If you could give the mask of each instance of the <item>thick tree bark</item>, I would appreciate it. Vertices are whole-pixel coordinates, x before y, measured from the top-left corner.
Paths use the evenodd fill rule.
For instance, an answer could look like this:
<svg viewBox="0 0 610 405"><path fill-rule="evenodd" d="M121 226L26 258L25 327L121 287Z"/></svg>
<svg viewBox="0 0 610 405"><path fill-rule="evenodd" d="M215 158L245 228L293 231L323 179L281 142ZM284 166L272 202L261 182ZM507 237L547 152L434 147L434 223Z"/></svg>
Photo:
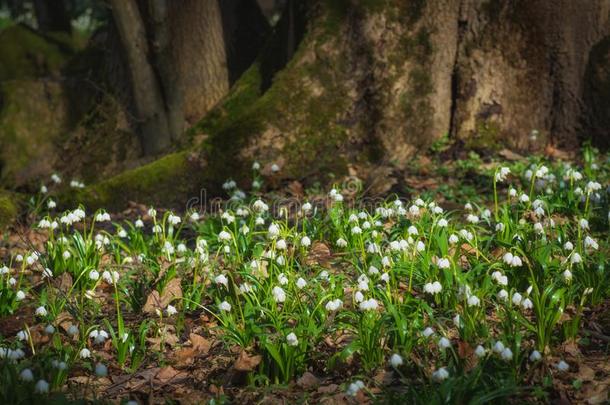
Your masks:
<svg viewBox="0 0 610 405"><path fill-rule="evenodd" d="M506 2L495 0L484 2L463 2L462 22L465 32L460 40L456 69L457 76L456 113L452 134L470 146L499 143L525 150L540 149L549 143L572 148L590 129L586 124L591 114L585 95L586 69L594 46L610 34L609 12L610 2L606 0L594 0L575 2L569 0L553 1L547 0Z"/></svg>
<svg viewBox="0 0 610 405"><path fill-rule="evenodd" d="M170 141L178 139L185 128L197 122L228 93L230 80L236 80L257 56L269 31L269 26L255 0L227 0L222 2L222 11L218 0L183 0L179 2L164 0L142 0L138 9L136 0L130 0L126 4L113 0L116 21L126 52L128 64L133 77L133 99L142 123L143 140L152 144L143 146L146 153L153 153L169 145Z"/></svg>
<svg viewBox="0 0 610 405"><path fill-rule="evenodd" d="M169 146L171 138L166 111L161 89L152 66L148 59L148 46L144 24L135 0L110 0L112 7L114 19L122 42L131 75L132 90L137 118L139 122L143 149L145 154L153 154L161 151Z"/></svg>
<svg viewBox="0 0 610 405"><path fill-rule="evenodd" d="M42 32L71 32L71 20L65 5L64 0L34 0L34 6L38 28Z"/></svg>
<svg viewBox="0 0 610 405"><path fill-rule="evenodd" d="M182 98L184 117L188 123L193 124L214 106L221 98L227 94L229 87L229 78L220 7L217 0L184 0L180 2L172 2L168 17L171 39L171 55L176 76L172 78L173 85L177 86L183 94Z"/></svg>

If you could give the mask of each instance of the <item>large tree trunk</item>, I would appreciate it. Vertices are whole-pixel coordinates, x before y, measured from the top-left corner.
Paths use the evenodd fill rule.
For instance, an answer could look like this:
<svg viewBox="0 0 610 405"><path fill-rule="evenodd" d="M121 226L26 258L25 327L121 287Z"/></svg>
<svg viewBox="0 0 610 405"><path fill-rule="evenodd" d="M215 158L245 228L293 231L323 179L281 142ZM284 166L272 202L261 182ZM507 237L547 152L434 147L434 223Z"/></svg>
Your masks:
<svg viewBox="0 0 610 405"><path fill-rule="evenodd" d="M610 0L571 1L567 0L391 0L375 2L360 0L290 2L308 7L304 13L287 7L271 41L255 63L233 87L227 98L194 128L205 140L200 154L201 176L195 180L188 171L183 176L212 195L226 177L247 178L253 159L264 163L265 170L277 162L283 170L276 176L308 182L335 182L339 176L350 174L366 178L368 173L399 176L416 154L426 152L435 141L446 135L455 146L465 145L466 149L493 150L508 147L525 153L549 146L569 147L588 137L598 144L608 143L610 128L610 18ZM307 19L301 42L291 26L305 15ZM183 155L177 155L176 171L167 178L176 179L187 164ZM286 65L286 58L295 48L295 52ZM111 186L122 187L120 181Z"/></svg>
<svg viewBox="0 0 610 405"><path fill-rule="evenodd" d="M131 76L133 98L140 128L143 149L145 154L152 154L157 153L168 147L171 139L171 135L161 88L148 57L149 52L144 23L139 11L135 0L110 0L114 19L122 42Z"/></svg>
<svg viewBox="0 0 610 405"><path fill-rule="evenodd" d="M221 98L227 94L229 87L229 77L221 13L218 1L214 0L183 0L179 2L171 2L168 19L171 39L171 55L174 67L175 77L169 78L184 96L182 100L184 117L189 124L193 124L204 116Z"/></svg>
<svg viewBox="0 0 610 405"><path fill-rule="evenodd" d="M34 0L34 6L38 28L42 32L64 32L71 33L71 20L65 4L63 0Z"/></svg>
<svg viewBox="0 0 610 405"><path fill-rule="evenodd" d="M141 127L144 151L148 154L158 152L179 138L185 128L197 122L227 94L231 77L235 81L257 56L270 29L255 0L226 0L222 2L222 10L217 0L183 0L179 2L164 0L131 0L124 2L113 0L114 15L126 53L129 67L133 78L132 95Z"/></svg>

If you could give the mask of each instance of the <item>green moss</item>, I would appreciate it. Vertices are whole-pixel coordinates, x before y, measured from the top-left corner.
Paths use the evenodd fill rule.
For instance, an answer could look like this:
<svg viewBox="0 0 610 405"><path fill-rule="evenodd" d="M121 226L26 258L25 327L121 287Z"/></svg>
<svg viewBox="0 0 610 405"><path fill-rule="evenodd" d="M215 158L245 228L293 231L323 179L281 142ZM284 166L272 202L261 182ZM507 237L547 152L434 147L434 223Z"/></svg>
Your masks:
<svg viewBox="0 0 610 405"><path fill-rule="evenodd" d="M58 72L75 50L69 45L69 38L46 38L28 28L21 25L14 25L0 31L0 81L46 76Z"/></svg>
<svg viewBox="0 0 610 405"><path fill-rule="evenodd" d="M467 138L466 141L465 148L468 149L482 151L492 151L499 150L502 146L502 140L501 127L497 122L490 120L479 120L476 125L476 132Z"/></svg>
<svg viewBox="0 0 610 405"><path fill-rule="evenodd" d="M0 229L3 228L13 222L16 218L18 214L19 210L18 211L19 200L17 196L6 192L0 191Z"/></svg>
<svg viewBox="0 0 610 405"><path fill-rule="evenodd" d="M426 0L410 0L399 3L403 6L401 8L402 16L408 24L413 24L420 20L423 15L424 9L426 4Z"/></svg>
<svg viewBox="0 0 610 405"><path fill-rule="evenodd" d="M117 209L124 208L130 200L143 203L184 208L190 198L199 196L201 172L195 165L190 163L188 157L188 152L180 152L168 155L149 164L122 173L109 179L87 187L74 195L64 195L61 202L67 205L82 202L88 209L94 209L102 207L109 209Z"/></svg>
<svg viewBox="0 0 610 405"><path fill-rule="evenodd" d="M66 129L67 108L61 84L53 81L33 80L14 80L0 83L0 91L3 101L0 112L0 143L3 147L0 151L0 180L4 184L10 186L21 185L29 179L44 173L52 158L55 143Z"/></svg>

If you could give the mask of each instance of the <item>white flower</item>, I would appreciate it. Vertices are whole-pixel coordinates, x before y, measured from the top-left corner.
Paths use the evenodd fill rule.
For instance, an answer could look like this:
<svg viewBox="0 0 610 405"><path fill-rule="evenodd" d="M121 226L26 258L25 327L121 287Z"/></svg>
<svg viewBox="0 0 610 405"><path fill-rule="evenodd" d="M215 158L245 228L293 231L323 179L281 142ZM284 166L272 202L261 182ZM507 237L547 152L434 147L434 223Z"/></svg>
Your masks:
<svg viewBox="0 0 610 405"><path fill-rule="evenodd" d="M347 241L342 238L340 238L336 241L336 245L339 247L343 248L347 246L348 245Z"/></svg>
<svg viewBox="0 0 610 405"><path fill-rule="evenodd" d="M304 213L310 212L312 209L312 204L308 202L305 202L301 208Z"/></svg>
<svg viewBox="0 0 610 405"><path fill-rule="evenodd" d="M419 252L423 252L425 249L425 245L422 241L418 241L416 244L416 250Z"/></svg>
<svg viewBox="0 0 610 405"><path fill-rule="evenodd" d="M231 304L226 301L224 301L219 304L219 309L222 311L228 312L231 311Z"/></svg>
<svg viewBox="0 0 610 405"><path fill-rule="evenodd" d="M118 282L120 276L118 272L116 271L112 271L112 273L109 271L105 271L102 273L102 277L106 283L111 284Z"/></svg>
<svg viewBox="0 0 610 405"><path fill-rule="evenodd" d="M53 273L51 269L47 268L45 268L42 273L43 278L53 278ZM28 258L29 260L29 257Z"/></svg>
<svg viewBox="0 0 610 405"><path fill-rule="evenodd" d="M26 294L22 291L20 290L16 293L16 297L17 301L21 301L25 299L26 298Z"/></svg>
<svg viewBox="0 0 610 405"><path fill-rule="evenodd" d="M89 278L94 281L96 281L98 280L100 276L98 271L94 269L92 269L89 273Z"/></svg>
<svg viewBox="0 0 610 405"><path fill-rule="evenodd" d="M534 224L534 231L540 234L544 233L544 229L541 223L539 222L538 222Z"/></svg>
<svg viewBox="0 0 610 405"><path fill-rule="evenodd" d="M333 312L339 309L343 304L342 300L338 299L328 301L325 307L327 311L332 312Z"/></svg>
<svg viewBox="0 0 610 405"><path fill-rule="evenodd" d="M562 360L560 360L555 366L557 370L563 372L569 370L569 364Z"/></svg>
<svg viewBox="0 0 610 405"><path fill-rule="evenodd" d="M449 240L448 238L450 244L456 244L459 240L458 236L454 234L452 234L451 236L450 234Z"/></svg>
<svg viewBox="0 0 610 405"><path fill-rule="evenodd" d="M79 357L83 359L90 358L91 354L90 350L86 348L83 348L79 353Z"/></svg>
<svg viewBox="0 0 610 405"><path fill-rule="evenodd" d="M249 283L245 282L246 283L242 283L239 287L240 292L246 294L244 293L249 293L253 291L253 289L251 285Z"/></svg>
<svg viewBox="0 0 610 405"><path fill-rule="evenodd" d="M447 227L448 225L448 221L444 218L442 218L437 221L437 226L443 228Z"/></svg>
<svg viewBox="0 0 610 405"><path fill-rule="evenodd" d="M45 394L49 392L49 383L46 381L42 379L38 381L35 386L35 392L41 394Z"/></svg>
<svg viewBox="0 0 610 405"><path fill-rule="evenodd" d="M503 352L505 348L505 347L503 343L504 342L498 341L494 344L493 349L493 351L499 354Z"/></svg>
<svg viewBox="0 0 610 405"><path fill-rule="evenodd" d="M70 326L67 331L68 335L72 336L76 336L79 334L79 330L77 326L75 325L70 325Z"/></svg>
<svg viewBox="0 0 610 405"><path fill-rule="evenodd" d="M44 306L40 306L35 310L35 314L38 316L43 317L47 315L47 311L45 307Z"/></svg>
<svg viewBox="0 0 610 405"><path fill-rule="evenodd" d="M20 341L24 341L28 339L29 335L27 331L28 330L20 330L16 335L17 339Z"/></svg>
<svg viewBox="0 0 610 405"><path fill-rule="evenodd" d="M95 372L96 376L101 377L106 377L108 373L108 370L106 366L101 363L97 363L95 367Z"/></svg>
<svg viewBox="0 0 610 405"><path fill-rule="evenodd" d="M216 276L214 281L215 281L216 284L220 284L223 285L228 288L228 278L223 274L219 274L221 275Z"/></svg>
<svg viewBox="0 0 610 405"><path fill-rule="evenodd" d="M563 276L566 282L570 282L572 279L572 274L569 269L568 271L567 269L563 272Z"/></svg>
<svg viewBox="0 0 610 405"><path fill-rule="evenodd" d="M437 281L430 283L426 283L424 286L424 291L429 294L433 294L432 295L440 293L442 290L442 285Z"/></svg>
<svg viewBox="0 0 610 405"><path fill-rule="evenodd" d="M390 358L390 364L393 368L397 368L403 365L403 358L398 354L394 353Z"/></svg>
<svg viewBox="0 0 610 405"><path fill-rule="evenodd" d="M597 250L599 247L597 241L589 236L586 236L584 240L584 244L586 248L592 248L593 250Z"/></svg>
<svg viewBox="0 0 610 405"><path fill-rule="evenodd" d="M482 357L486 355L486 350L482 345L478 345L475 350L474 352L477 357Z"/></svg>
<svg viewBox="0 0 610 405"><path fill-rule="evenodd" d="M296 282L296 284L297 288L301 289L304 288L307 284L306 280L300 277Z"/></svg>
<svg viewBox="0 0 610 405"><path fill-rule="evenodd" d="M521 303L522 308L526 310L534 308L533 307L533 303L529 298L525 298Z"/></svg>
<svg viewBox="0 0 610 405"><path fill-rule="evenodd" d="M288 284L288 279L285 275L284 273L280 273L277 277L278 281L281 284L279 285L284 285Z"/></svg>
<svg viewBox="0 0 610 405"><path fill-rule="evenodd" d="M516 292L515 292L512 297L512 303L517 306L521 304L522 299L522 295L520 293Z"/></svg>
<svg viewBox="0 0 610 405"><path fill-rule="evenodd" d="M467 302L469 306L479 306L480 304L480 300L477 296L473 295L472 295L468 298Z"/></svg>
<svg viewBox="0 0 610 405"><path fill-rule="evenodd" d="M279 237L280 229L276 224L273 223L269 226L268 231L268 237L272 239L277 237L278 235Z"/></svg>
<svg viewBox="0 0 610 405"><path fill-rule="evenodd" d="M542 178L546 176L548 174L549 170L546 166L541 166L541 167L537 169L535 174L537 178Z"/></svg>
<svg viewBox="0 0 610 405"><path fill-rule="evenodd" d="M479 222L479 217L475 215L471 214L469 214L466 219L467 219L468 222L475 224Z"/></svg>
<svg viewBox="0 0 610 405"><path fill-rule="evenodd" d="M582 262L582 259L579 253L575 252L573 252L571 256L571 263L573 264L577 264Z"/></svg>
<svg viewBox="0 0 610 405"><path fill-rule="evenodd" d="M20 379L25 382L30 382L34 380L34 376L32 371L28 368L26 368L22 370L20 374Z"/></svg>
<svg viewBox="0 0 610 405"><path fill-rule="evenodd" d="M410 227L409 225L408 231L407 229L409 235L418 235L418 231L416 227L412 225Z"/></svg>
<svg viewBox="0 0 610 405"><path fill-rule="evenodd" d="M229 241L233 238L232 237L230 233L224 230L219 233L218 238L219 240L224 242Z"/></svg>
<svg viewBox="0 0 610 405"><path fill-rule="evenodd" d="M273 165L272 163L271 170L272 172L276 173L280 171L280 168L278 164L274 163Z"/></svg>
<svg viewBox="0 0 610 405"><path fill-rule="evenodd" d="M437 265L439 269L449 269L451 265L449 259L445 258L441 258L437 260Z"/></svg>
<svg viewBox="0 0 610 405"><path fill-rule="evenodd" d="M347 388L346 394L350 396L356 396L359 391L364 388L364 384L361 380L357 380L349 385L348 390Z"/></svg>
<svg viewBox="0 0 610 405"><path fill-rule="evenodd" d="M432 377L435 381L442 381L448 378L449 376L449 374L445 367L442 367L437 370L433 372Z"/></svg>
<svg viewBox="0 0 610 405"><path fill-rule="evenodd" d="M281 303L285 302L286 298L286 294L284 290L280 287L279 286L275 286L272 290L272 294L275 301L279 303Z"/></svg>
<svg viewBox="0 0 610 405"><path fill-rule="evenodd" d="M593 181L591 181L587 183L586 188L587 193L590 194L596 191L602 190L601 189L602 187L600 183Z"/></svg>
<svg viewBox="0 0 610 405"><path fill-rule="evenodd" d="M171 317L172 316L176 314L178 312L176 308L172 305L168 305L166 309L167 316Z"/></svg>
<svg viewBox="0 0 610 405"><path fill-rule="evenodd" d="M584 230L589 229L589 224L587 219L583 218L579 220L579 226Z"/></svg>
<svg viewBox="0 0 610 405"><path fill-rule="evenodd" d="M569 241L567 241L564 245L564 249L568 251L572 251L574 247L572 243Z"/></svg>
<svg viewBox="0 0 610 405"><path fill-rule="evenodd" d="M435 333L433 328L429 327L426 327L422 333L423 336L427 338L431 336Z"/></svg>
<svg viewBox="0 0 610 405"><path fill-rule="evenodd" d="M294 332L292 332L286 336L286 340L289 346L297 346L298 344L298 339Z"/></svg>
<svg viewBox="0 0 610 405"><path fill-rule="evenodd" d="M468 211L472 211L473 209L473 207L471 203L466 203L464 207L465 210Z"/></svg>
<svg viewBox="0 0 610 405"><path fill-rule="evenodd" d="M512 359L513 358L513 354L511 350L509 348L505 348L501 353L501 355L502 359L508 361Z"/></svg>
<svg viewBox="0 0 610 405"><path fill-rule="evenodd" d="M530 200L528 195L524 193L519 197L519 199L522 203L526 203Z"/></svg>
<svg viewBox="0 0 610 405"><path fill-rule="evenodd" d="M438 344L440 349L443 350L447 349L447 348L451 347L451 343L450 340L445 337L441 337L439 340Z"/></svg>
<svg viewBox="0 0 610 405"><path fill-rule="evenodd" d="M170 213L167 219L170 225L174 226L180 223L181 222L181 218L180 217L175 215L172 213Z"/></svg>
<svg viewBox="0 0 610 405"><path fill-rule="evenodd" d="M303 236L301 239L300 244L301 242L301 246L305 247L309 247L311 244L311 239L307 236Z"/></svg>
<svg viewBox="0 0 610 405"><path fill-rule="evenodd" d="M531 362L535 362L541 360L542 357L539 351L535 350L530 354L529 359Z"/></svg>
<svg viewBox="0 0 610 405"><path fill-rule="evenodd" d="M496 182L504 182L509 174L510 174L510 168L506 167L501 167L499 171L496 173L495 178Z"/></svg>
<svg viewBox="0 0 610 405"><path fill-rule="evenodd" d="M361 234L362 233L362 229L358 226L354 226L351 230L351 233L355 235Z"/></svg>
<svg viewBox="0 0 610 405"><path fill-rule="evenodd" d="M502 289L498 294L498 298L503 301L504 301L508 299L508 292L506 290Z"/></svg>
<svg viewBox="0 0 610 405"><path fill-rule="evenodd" d="M362 301L359 305L360 310L364 311L373 310L377 310L378 308L378 302L374 298L370 298L370 299Z"/></svg>

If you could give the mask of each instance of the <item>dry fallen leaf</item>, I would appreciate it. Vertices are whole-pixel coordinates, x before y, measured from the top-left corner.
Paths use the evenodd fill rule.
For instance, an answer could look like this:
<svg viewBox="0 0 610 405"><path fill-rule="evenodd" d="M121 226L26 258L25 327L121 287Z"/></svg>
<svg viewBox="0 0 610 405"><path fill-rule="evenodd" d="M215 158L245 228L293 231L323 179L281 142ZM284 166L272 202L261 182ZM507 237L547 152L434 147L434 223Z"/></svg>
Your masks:
<svg viewBox="0 0 610 405"><path fill-rule="evenodd" d="M316 241L308 252L307 256L305 260L306 264L310 266L317 264L322 266L326 266L329 264L332 257L331 252L328 246L324 243Z"/></svg>
<svg viewBox="0 0 610 405"><path fill-rule="evenodd" d="M181 299L183 295L181 285L181 278L173 278L165 287L161 295L156 289L150 293L143 308L143 312L153 314L160 310L162 311L169 303L176 299Z"/></svg>
<svg viewBox="0 0 610 405"><path fill-rule="evenodd" d="M307 389L309 389L314 388L318 386L320 382L318 378L316 376L309 372L305 372L297 381L297 385L302 388Z"/></svg>
<svg viewBox="0 0 610 405"><path fill-rule="evenodd" d="M189 340L190 340L194 350L201 354L207 354L212 345L212 343L208 340L201 336L193 333L192 332L189 336Z"/></svg>
<svg viewBox="0 0 610 405"><path fill-rule="evenodd" d="M255 369L259 365L262 360L262 355L249 355L246 351L242 351L234 365L234 368L239 371L249 372Z"/></svg>

